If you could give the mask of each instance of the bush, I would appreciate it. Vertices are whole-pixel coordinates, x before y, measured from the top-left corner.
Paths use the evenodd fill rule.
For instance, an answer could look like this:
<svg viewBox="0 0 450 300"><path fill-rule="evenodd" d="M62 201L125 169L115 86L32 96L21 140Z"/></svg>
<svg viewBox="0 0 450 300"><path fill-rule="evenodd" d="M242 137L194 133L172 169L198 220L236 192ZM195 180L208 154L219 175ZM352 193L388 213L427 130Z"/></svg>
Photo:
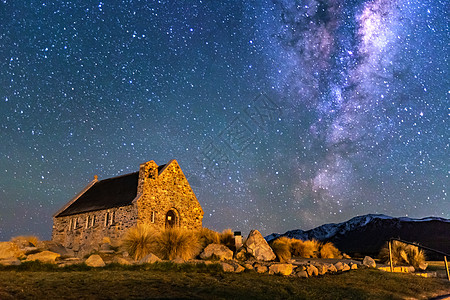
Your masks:
<svg viewBox="0 0 450 300"><path fill-rule="evenodd" d="M290 239L286 237L281 237L271 242L271 245L270 245L277 257L280 262L288 262L291 258L291 239Z"/></svg>
<svg viewBox="0 0 450 300"><path fill-rule="evenodd" d="M235 251L235 241L234 234L231 229L226 229L220 233L220 243L228 247L230 250Z"/></svg>
<svg viewBox="0 0 450 300"><path fill-rule="evenodd" d="M130 228L127 232L122 242L122 245L127 252L136 260L138 260L151 253L153 248L154 240L155 242L156 232L147 225L137 225L137 226Z"/></svg>
<svg viewBox="0 0 450 300"><path fill-rule="evenodd" d="M162 231L156 236L154 246L155 254L162 259L170 259L181 258L185 260L193 258L199 254L201 247L198 238L193 231L190 231L178 228L169 228Z"/></svg>
<svg viewBox="0 0 450 300"><path fill-rule="evenodd" d="M394 265L410 265L417 269L426 268L426 258L423 250L420 250L417 246L411 245L394 240L392 243L392 261ZM381 259L387 263L389 263L389 246L387 242L381 250L379 255L380 259Z"/></svg>
<svg viewBox="0 0 450 300"><path fill-rule="evenodd" d="M220 244L220 237L218 232L209 229L205 227L203 227L203 228L196 232L197 238L199 241L201 249L202 250L208 246L210 244Z"/></svg>
<svg viewBox="0 0 450 300"><path fill-rule="evenodd" d="M321 245L319 253L321 258L342 258L342 256L339 250L335 247L333 243L329 242L326 243Z"/></svg>

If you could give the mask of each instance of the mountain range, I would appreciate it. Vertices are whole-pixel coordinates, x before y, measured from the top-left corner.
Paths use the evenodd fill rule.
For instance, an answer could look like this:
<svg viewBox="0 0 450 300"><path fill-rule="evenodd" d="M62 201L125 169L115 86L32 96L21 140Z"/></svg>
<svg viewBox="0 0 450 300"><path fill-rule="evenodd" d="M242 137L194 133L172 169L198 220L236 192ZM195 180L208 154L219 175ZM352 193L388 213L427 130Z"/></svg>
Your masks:
<svg viewBox="0 0 450 300"><path fill-rule="evenodd" d="M283 236L304 240L316 239L322 242L331 242L341 251L354 256L365 255L377 255L385 243L391 238L398 238L406 241L419 243L419 244L445 253L450 254L450 220L437 217L429 217L420 219L416 219L405 217L392 217L380 214L369 214L355 217L345 222L326 224L306 231L299 229L288 231L285 234L273 233L264 238L269 241ZM438 258L432 252L427 252L428 255Z"/></svg>

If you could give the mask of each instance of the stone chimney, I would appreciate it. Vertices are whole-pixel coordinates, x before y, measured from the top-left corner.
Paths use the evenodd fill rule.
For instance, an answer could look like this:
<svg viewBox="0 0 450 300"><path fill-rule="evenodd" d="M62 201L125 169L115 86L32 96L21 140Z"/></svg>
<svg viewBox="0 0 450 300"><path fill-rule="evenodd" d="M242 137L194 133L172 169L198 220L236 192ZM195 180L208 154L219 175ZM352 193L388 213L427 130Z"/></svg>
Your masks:
<svg viewBox="0 0 450 300"><path fill-rule="evenodd" d="M242 247L242 236L240 231L235 231L234 233L235 243L236 251Z"/></svg>

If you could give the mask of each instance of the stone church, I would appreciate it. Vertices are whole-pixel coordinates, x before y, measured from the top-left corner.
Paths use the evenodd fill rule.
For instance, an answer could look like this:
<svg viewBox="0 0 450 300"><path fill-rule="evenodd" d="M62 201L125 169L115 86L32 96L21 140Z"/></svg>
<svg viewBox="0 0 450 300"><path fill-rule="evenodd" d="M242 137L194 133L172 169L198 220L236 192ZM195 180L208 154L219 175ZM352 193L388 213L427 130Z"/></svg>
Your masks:
<svg viewBox="0 0 450 300"><path fill-rule="evenodd" d="M157 229L176 227L193 230L202 228L203 211L196 197L176 160L172 160L166 164L158 166L155 162L151 161L141 164L138 172L98 181L97 176L88 185L53 216L53 225L52 240L61 244L65 247L73 250L77 253L83 253L97 247L106 236L112 241L120 241L127 229L138 224L146 224Z"/></svg>

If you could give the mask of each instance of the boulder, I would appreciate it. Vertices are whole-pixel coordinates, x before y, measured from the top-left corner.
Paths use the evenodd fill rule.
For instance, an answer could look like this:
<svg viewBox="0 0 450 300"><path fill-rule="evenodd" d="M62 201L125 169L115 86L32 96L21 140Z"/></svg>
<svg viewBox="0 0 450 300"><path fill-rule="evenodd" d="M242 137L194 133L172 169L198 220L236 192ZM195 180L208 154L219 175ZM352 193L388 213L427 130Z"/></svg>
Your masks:
<svg viewBox="0 0 450 300"><path fill-rule="evenodd" d="M322 264L318 264L319 265L316 265L317 270L318 268L318 274L321 275L325 275L328 271L328 267L326 265Z"/></svg>
<svg viewBox="0 0 450 300"><path fill-rule="evenodd" d="M376 268L376 263L371 257L367 256L366 255L363 261L363 265L368 267L371 268Z"/></svg>
<svg viewBox="0 0 450 300"><path fill-rule="evenodd" d="M238 249L235 255L235 259L244 261L245 260L247 259L248 254L245 248L244 247L240 247L242 248Z"/></svg>
<svg viewBox="0 0 450 300"><path fill-rule="evenodd" d="M255 264L254 269L255 269L257 273L264 273L268 271L268 270L267 266L262 265L258 264Z"/></svg>
<svg viewBox="0 0 450 300"><path fill-rule="evenodd" d="M6 259L0 260L0 265L9 266L16 266L21 264L21 261L19 259L15 258L8 258L10 259Z"/></svg>
<svg viewBox="0 0 450 300"><path fill-rule="evenodd" d="M297 272L296 275L298 277L304 278L308 278L309 277L307 272L305 270L301 270Z"/></svg>
<svg viewBox="0 0 450 300"><path fill-rule="evenodd" d="M104 251L108 251L113 250L113 249L110 243L104 243L100 245L99 250L102 251L102 250Z"/></svg>
<svg viewBox="0 0 450 300"><path fill-rule="evenodd" d="M349 265L345 263L343 263L343 269L342 270L343 272L348 271L351 269Z"/></svg>
<svg viewBox="0 0 450 300"><path fill-rule="evenodd" d="M37 261L35 260L45 263L56 263L56 259L60 257L61 255L57 253L49 251L44 251L34 254L28 255L26 259L26 261Z"/></svg>
<svg viewBox="0 0 450 300"><path fill-rule="evenodd" d="M203 251L200 255L200 258L204 259L217 258L221 260L232 260L233 258L233 252L229 248L224 245L218 244L209 244Z"/></svg>
<svg viewBox="0 0 450 300"><path fill-rule="evenodd" d="M0 259L5 259L20 258L24 256L24 252L21 250L19 248L15 243L11 242L0 242Z"/></svg>
<svg viewBox="0 0 450 300"><path fill-rule="evenodd" d="M117 256L113 258L112 262L115 263L122 265L130 265L133 263L128 260L122 257L119 257Z"/></svg>
<svg viewBox="0 0 450 300"><path fill-rule="evenodd" d="M328 271L329 272L333 273L337 272L337 270L335 266L336 265L330 264L326 264Z"/></svg>
<svg viewBox="0 0 450 300"><path fill-rule="evenodd" d="M350 262L349 267L350 265L350 269L355 270L353 269L358 269L358 265L356 263Z"/></svg>
<svg viewBox="0 0 450 300"><path fill-rule="evenodd" d="M155 255L151 253L149 254L141 259L140 259L139 263L142 264L147 263L151 263L160 262L161 260L160 258Z"/></svg>
<svg viewBox="0 0 450 300"><path fill-rule="evenodd" d="M230 264L223 262L220 263L220 264L224 272L234 272L235 268Z"/></svg>
<svg viewBox="0 0 450 300"><path fill-rule="evenodd" d="M306 268L306 272L307 272L309 277L314 276L318 276L319 273L317 268L316 267L312 265L308 265Z"/></svg>
<svg viewBox="0 0 450 300"><path fill-rule="evenodd" d="M90 256L89 257L85 262L86 265L92 267L103 267L106 265L102 258L98 255L96 254L94 254Z"/></svg>
<svg viewBox="0 0 450 300"><path fill-rule="evenodd" d="M272 274L280 274L286 276L290 275L292 273L293 269L293 265L291 264L274 264L269 267L269 273Z"/></svg>
<svg viewBox="0 0 450 300"><path fill-rule="evenodd" d="M252 230L249 234L247 239L244 244L247 252L253 256L258 260L265 261L271 261L275 260L276 256L272 249L264 238L258 230Z"/></svg>
<svg viewBox="0 0 450 300"><path fill-rule="evenodd" d="M244 263L244 268L248 270L253 270L254 268L251 264L247 263L245 265Z"/></svg>
<svg viewBox="0 0 450 300"><path fill-rule="evenodd" d="M73 251L69 249L66 249L65 247L60 244L53 241L42 241L38 243L38 248L44 250L46 250L60 254L62 256L73 256L75 255Z"/></svg>
<svg viewBox="0 0 450 300"><path fill-rule="evenodd" d="M183 259L179 257L176 258L170 261L177 264L182 264L187 262Z"/></svg>
<svg viewBox="0 0 450 300"><path fill-rule="evenodd" d="M337 272L338 271L342 271L344 267L344 264L342 262L338 262L334 264L334 266Z"/></svg>

